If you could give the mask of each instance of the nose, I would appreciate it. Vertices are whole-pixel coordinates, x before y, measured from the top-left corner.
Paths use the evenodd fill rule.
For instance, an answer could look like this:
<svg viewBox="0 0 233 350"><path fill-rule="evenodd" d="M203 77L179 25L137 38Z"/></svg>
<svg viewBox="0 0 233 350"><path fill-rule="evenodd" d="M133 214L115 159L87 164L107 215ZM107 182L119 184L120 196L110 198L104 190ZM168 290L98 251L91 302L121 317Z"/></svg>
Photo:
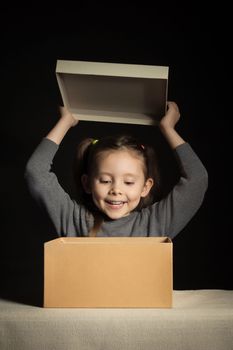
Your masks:
<svg viewBox="0 0 233 350"><path fill-rule="evenodd" d="M122 193L120 189L115 186L114 186L110 189L109 193L112 195L121 195Z"/></svg>

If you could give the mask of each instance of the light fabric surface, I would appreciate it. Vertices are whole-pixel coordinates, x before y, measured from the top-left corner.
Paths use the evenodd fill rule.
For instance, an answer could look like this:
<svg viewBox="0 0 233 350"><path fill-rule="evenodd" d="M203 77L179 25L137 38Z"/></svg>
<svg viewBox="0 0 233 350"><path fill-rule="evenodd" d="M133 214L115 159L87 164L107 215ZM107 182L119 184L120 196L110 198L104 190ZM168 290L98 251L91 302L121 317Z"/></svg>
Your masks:
<svg viewBox="0 0 233 350"><path fill-rule="evenodd" d="M123 349L132 350L233 350L233 291L225 290L192 290L188 291L174 291L173 308L169 309L47 309L1 300L0 305L0 350L6 350L107 350Z"/></svg>

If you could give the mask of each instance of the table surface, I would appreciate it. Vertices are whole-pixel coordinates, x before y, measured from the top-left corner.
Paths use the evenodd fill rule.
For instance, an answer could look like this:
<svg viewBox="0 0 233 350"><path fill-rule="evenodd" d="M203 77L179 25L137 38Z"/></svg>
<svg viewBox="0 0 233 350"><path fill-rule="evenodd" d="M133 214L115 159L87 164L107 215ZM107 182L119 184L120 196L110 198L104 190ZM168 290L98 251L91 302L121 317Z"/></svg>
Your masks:
<svg viewBox="0 0 233 350"><path fill-rule="evenodd" d="M19 350L36 349L56 350L91 349L131 349L135 350L139 349L148 350L152 349L207 350L233 350L233 290L186 290L186 291L173 291L173 307L169 309L137 309L133 308L109 309L65 308L46 309L41 307L31 306L5 300L0 300L0 350L15 349Z"/></svg>

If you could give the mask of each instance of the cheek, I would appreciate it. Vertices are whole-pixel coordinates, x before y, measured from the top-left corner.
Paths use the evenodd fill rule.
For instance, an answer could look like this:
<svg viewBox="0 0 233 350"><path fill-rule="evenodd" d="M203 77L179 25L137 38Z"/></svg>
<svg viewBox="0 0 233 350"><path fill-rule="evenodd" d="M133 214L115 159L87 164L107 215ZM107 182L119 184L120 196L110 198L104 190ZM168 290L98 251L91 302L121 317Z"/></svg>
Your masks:
<svg viewBox="0 0 233 350"><path fill-rule="evenodd" d="M98 198L104 196L105 192L106 194L106 189L102 186L99 185L95 183L93 183L92 186L92 196L96 198Z"/></svg>
<svg viewBox="0 0 233 350"><path fill-rule="evenodd" d="M139 186L136 188L132 188L129 190L128 191L128 195L132 200L136 200L141 197L142 191L143 193L143 188L144 188L143 186Z"/></svg>

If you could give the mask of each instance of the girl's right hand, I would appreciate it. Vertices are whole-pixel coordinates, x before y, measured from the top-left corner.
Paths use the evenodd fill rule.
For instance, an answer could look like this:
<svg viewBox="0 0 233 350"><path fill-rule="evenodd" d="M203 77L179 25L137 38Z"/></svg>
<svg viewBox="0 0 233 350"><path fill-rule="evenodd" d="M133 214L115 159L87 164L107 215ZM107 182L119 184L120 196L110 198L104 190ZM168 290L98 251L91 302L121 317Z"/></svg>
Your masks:
<svg viewBox="0 0 233 350"><path fill-rule="evenodd" d="M77 125L79 121L78 119L74 117L72 113L65 107L64 106L60 106L59 108L60 114L61 119L66 120L66 122L71 126L69 127L73 127Z"/></svg>

